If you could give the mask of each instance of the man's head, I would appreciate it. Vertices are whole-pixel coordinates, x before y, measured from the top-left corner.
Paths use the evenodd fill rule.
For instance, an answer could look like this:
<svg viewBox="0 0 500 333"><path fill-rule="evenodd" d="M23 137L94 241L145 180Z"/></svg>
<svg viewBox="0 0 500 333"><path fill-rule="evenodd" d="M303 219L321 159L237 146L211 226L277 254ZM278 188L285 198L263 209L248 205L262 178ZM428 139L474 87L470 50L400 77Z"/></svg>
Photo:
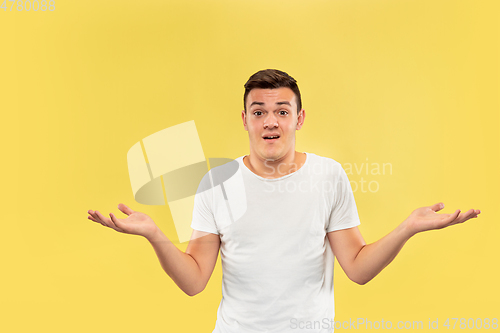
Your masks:
<svg viewBox="0 0 500 333"><path fill-rule="evenodd" d="M282 71L274 69L266 69L257 72L251 76L245 84L244 101L244 109L246 113L247 107L247 100L248 95L252 89L266 89L289 88L292 90L295 95L295 100L297 107L297 113L299 113L302 107L300 91L299 90L296 80L286 73Z"/></svg>
<svg viewBox="0 0 500 333"><path fill-rule="evenodd" d="M244 99L245 107L241 114L245 130L249 132L250 156L260 160L279 162L295 157L295 131L302 127L305 117L305 113L300 104L300 94L295 80L285 73L277 70L264 70L252 75L245 85L245 95Z"/></svg>

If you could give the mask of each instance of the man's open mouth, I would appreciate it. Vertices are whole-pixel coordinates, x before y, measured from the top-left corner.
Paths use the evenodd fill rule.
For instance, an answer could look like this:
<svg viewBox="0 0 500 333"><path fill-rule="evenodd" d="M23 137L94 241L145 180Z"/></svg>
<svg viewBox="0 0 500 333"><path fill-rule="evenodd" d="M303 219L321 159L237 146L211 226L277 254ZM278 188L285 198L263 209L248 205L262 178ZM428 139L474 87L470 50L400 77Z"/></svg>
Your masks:
<svg viewBox="0 0 500 333"><path fill-rule="evenodd" d="M265 136L264 139L267 140L271 141L279 139L280 136Z"/></svg>

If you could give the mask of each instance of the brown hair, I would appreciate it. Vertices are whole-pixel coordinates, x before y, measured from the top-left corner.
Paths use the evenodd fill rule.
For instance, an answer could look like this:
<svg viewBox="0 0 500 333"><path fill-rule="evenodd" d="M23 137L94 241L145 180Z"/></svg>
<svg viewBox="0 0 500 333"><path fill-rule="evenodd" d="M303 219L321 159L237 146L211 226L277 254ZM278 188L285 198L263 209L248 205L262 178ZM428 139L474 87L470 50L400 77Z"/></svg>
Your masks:
<svg viewBox="0 0 500 333"><path fill-rule="evenodd" d="M266 69L257 72L251 76L248 80L244 85L245 89L244 96L244 109L246 113L246 101L248 95L252 89L274 89L283 87L290 88L294 93L296 97L297 105L297 113L299 113L302 108L301 97L299 89L297 83L297 81L285 72L279 70L273 69Z"/></svg>

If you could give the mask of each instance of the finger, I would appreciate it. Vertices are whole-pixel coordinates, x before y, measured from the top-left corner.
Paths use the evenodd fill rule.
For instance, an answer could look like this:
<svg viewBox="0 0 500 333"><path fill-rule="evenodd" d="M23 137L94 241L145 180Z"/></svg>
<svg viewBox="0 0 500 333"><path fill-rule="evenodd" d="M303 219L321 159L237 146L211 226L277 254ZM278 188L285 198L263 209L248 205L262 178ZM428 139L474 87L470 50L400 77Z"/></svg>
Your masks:
<svg viewBox="0 0 500 333"><path fill-rule="evenodd" d="M90 219L95 222L100 223L101 225L109 227L115 230L120 232L125 233L122 229L116 226L115 225L111 220L106 218L101 214L97 211L93 212L90 210L87 212L90 214L89 219Z"/></svg>
<svg viewBox="0 0 500 333"><path fill-rule="evenodd" d="M449 217L445 219L445 223L449 225L450 225L454 224L459 215L461 211L460 210L456 210L454 213L450 214L450 216Z"/></svg>
<svg viewBox="0 0 500 333"><path fill-rule="evenodd" d="M480 213L481 213L480 210L476 210L475 209L474 214L471 218L477 218Z"/></svg>
<svg viewBox="0 0 500 333"><path fill-rule="evenodd" d="M95 222L99 223L100 222L96 220L90 215L89 214L88 219L89 219L93 221L94 222Z"/></svg>
<svg viewBox="0 0 500 333"><path fill-rule="evenodd" d="M444 203L437 203L435 204L431 206L430 205L431 210L433 210L435 212L442 210L444 207Z"/></svg>
<svg viewBox="0 0 500 333"><path fill-rule="evenodd" d="M103 224L109 227L111 223L110 224L110 219L105 217L100 213L97 211L95 211L96 216L98 217L100 221L102 221Z"/></svg>
<svg viewBox="0 0 500 333"><path fill-rule="evenodd" d="M99 217L96 213L95 211L89 211L89 213L95 221L105 226L105 224Z"/></svg>
<svg viewBox="0 0 500 333"><path fill-rule="evenodd" d="M118 206L118 209L124 213L124 214L129 215L133 213L134 211L124 204L122 203L121 202Z"/></svg>
<svg viewBox="0 0 500 333"><path fill-rule="evenodd" d="M105 217L100 213L97 211L96 210L96 214L98 214L98 215L103 222L103 226L104 225L110 228L120 232L123 232L120 228L116 227L114 223L112 222L110 218Z"/></svg>
<svg viewBox="0 0 500 333"><path fill-rule="evenodd" d="M451 223L454 224L462 223L471 218L474 216L475 216L475 210L472 209L464 213L460 214L460 215L456 220Z"/></svg>
<svg viewBox="0 0 500 333"><path fill-rule="evenodd" d="M464 222L469 219L477 217L477 216L479 213L479 211L472 209L468 213L465 220L462 222Z"/></svg>
<svg viewBox="0 0 500 333"><path fill-rule="evenodd" d="M118 219L113 213L108 214L110 215L111 222L116 229L122 231L123 233L123 231L119 226L120 224L121 226L123 222Z"/></svg>
<svg viewBox="0 0 500 333"><path fill-rule="evenodd" d="M93 214L95 213L91 210L88 210L89 217L90 217L94 220L95 220L95 216ZM96 222L98 222L97 220Z"/></svg>

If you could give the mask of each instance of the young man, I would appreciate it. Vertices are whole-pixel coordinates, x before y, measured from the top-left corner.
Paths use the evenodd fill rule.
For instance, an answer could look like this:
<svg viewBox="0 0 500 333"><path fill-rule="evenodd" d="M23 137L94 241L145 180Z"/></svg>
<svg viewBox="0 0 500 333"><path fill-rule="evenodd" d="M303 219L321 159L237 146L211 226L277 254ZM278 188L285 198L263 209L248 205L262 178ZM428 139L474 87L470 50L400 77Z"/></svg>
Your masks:
<svg viewBox="0 0 500 333"><path fill-rule="evenodd" d="M250 154L236 159L238 168L233 177L217 185L212 180L226 172L223 166L211 170L201 182L210 185L196 194L192 225L193 235L185 253L175 247L148 216L120 204L119 209L129 217L120 220L110 213L110 219L95 211L89 211L89 219L121 232L145 236L153 246L164 270L186 294L193 296L204 289L215 266L219 250L221 254L223 274L222 289L223 296L218 311L215 332L297 332L303 323L319 322L326 323L334 319L333 284L334 255L350 280L360 284L367 283L392 261L409 238L422 231L442 228L477 217L480 211L472 209L462 214L459 209L451 214L437 214L445 206L441 203L417 209L390 234L367 246L357 227L360 223L354 198L347 176L340 164L332 159L295 151L295 132L303 126L306 113L302 108L300 93L295 80L282 71L268 69L254 73L245 85L244 108L241 114L244 128L249 132ZM305 332L331 332L334 328L321 326Z"/></svg>

